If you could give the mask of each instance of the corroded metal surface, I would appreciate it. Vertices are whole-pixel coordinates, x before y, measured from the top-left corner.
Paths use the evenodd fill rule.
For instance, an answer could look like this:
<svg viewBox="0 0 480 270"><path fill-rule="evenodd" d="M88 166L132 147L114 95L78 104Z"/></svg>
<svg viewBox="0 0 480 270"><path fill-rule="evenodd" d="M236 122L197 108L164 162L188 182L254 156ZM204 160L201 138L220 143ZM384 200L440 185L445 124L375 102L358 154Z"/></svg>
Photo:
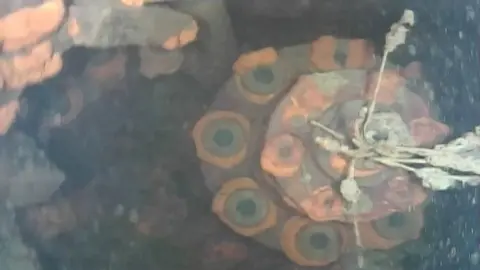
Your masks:
<svg viewBox="0 0 480 270"><path fill-rule="evenodd" d="M362 104L370 99L372 86L377 77L375 57L370 43L365 40L346 40L324 35L312 43L279 49L267 48L242 55L233 66L234 74L221 90L207 113L200 119L192 132L208 188L216 194L213 200L212 209L226 225L238 234L250 237L271 248L281 250L291 261L304 266L322 266L334 264L356 247L353 229L353 219L338 190L339 182L346 177L347 158L329 152L315 143L317 136L327 135L324 131L315 129L309 122L314 120L348 137L353 137L358 131L358 113ZM423 207L429 196L424 189L413 182L409 174L401 170L387 168L365 160L356 163L355 177L365 196L360 214L356 215L364 249L386 250L418 237L423 225ZM410 145L428 145L448 135L449 129L437 120L434 111L428 106L431 89L418 87L411 89L412 71L390 63L382 87L384 95L379 98L379 106L374 115L375 121L367 126L366 132L374 141L385 135L390 142ZM424 123L428 127L428 134L418 131Z"/></svg>
<svg viewBox="0 0 480 270"><path fill-rule="evenodd" d="M169 74L181 69L195 77L206 86L215 86L227 76L225 67L230 65L236 51L235 44L228 17L222 1L184 2L175 5L173 9L165 5L147 5L152 1L74 1L67 7L62 0L46 0L44 1L16 1L0 6L0 11L6 15L0 18L0 39L2 46L0 61L0 133L5 134L15 118L19 106L18 99L25 87L55 76L63 67L62 54L74 46L82 46L98 48L106 48L135 45L141 47L142 71L146 77L154 77L160 74ZM204 29L201 45L191 47L185 52L179 50L196 40L199 29L198 21L193 17L201 19ZM219 53L223 57L212 57Z"/></svg>

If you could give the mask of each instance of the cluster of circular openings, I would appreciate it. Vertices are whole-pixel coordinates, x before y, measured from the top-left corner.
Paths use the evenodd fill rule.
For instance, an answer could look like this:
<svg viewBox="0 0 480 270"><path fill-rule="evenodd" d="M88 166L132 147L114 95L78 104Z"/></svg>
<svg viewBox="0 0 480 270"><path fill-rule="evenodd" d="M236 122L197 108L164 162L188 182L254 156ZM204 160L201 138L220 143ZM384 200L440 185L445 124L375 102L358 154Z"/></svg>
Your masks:
<svg viewBox="0 0 480 270"><path fill-rule="evenodd" d="M301 264L314 265L325 265L337 260L342 251L342 244L345 240L345 236L338 231L337 224L321 223L316 223L304 218L296 217L291 217L286 220L279 218L277 208L259 188L255 181L249 178L236 178L225 183L215 197L213 205L214 212L227 224L238 233L246 236L259 237L263 234L269 232L277 231L281 232L279 236L281 244L280 248L294 261Z"/></svg>
<svg viewBox="0 0 480 270"><path fill-rule="evenodd" d="M328 221L316 221L298 216L287 209L277 207L266 193L260 189L259 184L251 178L236 178L244 167L238 166L246 159L250 159L250 150L247 156L247 147L256 148L247 144L257 139L250 140L250 124L247 117L251 117L250 112L244 116L235 112L220 110L216 107L225 108L221 101L197 123L193 132L198 155L202 160L211 165L205 167L206 176L222 177L220 190L209 186L216 193L212 208L222 221L239 234L252 237L271 247L279 243L269 241L276 232L281 243L279 247L292 261L304 266L322 266L336 261L351 243L351 224ZM228 91L219 96L227 99L238 98L238 93L245 100L234 100L241 103L245 101L246 108L257 108L251 105L266 105L278 94L282 92L293 83L294 75L299 75L311 70L319 69L319 65L335 70L344 65L351 67L364 68L372 64L369 57L351 57L350 53L358 53L368 47L362 43L336 43L330 39L324 38L313 44L300 49L300 56L306 53L310 67L301 67L302 73L296 70L275 51L264 50L260 53L255 52L248 56L249 60L234 64L235 74L228 85ZM260 161L264 171L284 179L289 179L297 175L303 165L301 159L306 149L301 140L297 143L297 136L279 136L273 132L267 138ZM362 227L370 241L366 241L366 248L389 248L414 237L422 224L414 221L419 220L418 215L413 218L404 213L396 213L389 216L369 222L363 222ZM308 125L305 116L309 116L313 107L328 110L334 101L335 89L321 89L323 93L305 93L298 96L300 103L290 106L281 116L282 128L288 128ZM312 59L322 54L317 47L326 45L331 46L343 46L348 50L346 54L333 49L332 59L321 63ZM338 161L337 168L331 168L329 172L338 177L346 167L346 162L342 157L326 154L323 166L330 166L333 160ZM332 78L335 82L326 83L331 88L343 87L342 80L349 82L348 74L341 72ZM379 170L365 164L364 170L360 170L360 177L369 178ZM375 141L388 139L389 133L381 132L372 136ZM334 199L324 199L324 208L333 208ZM253 54L269 54L265 59L251 59ZM325 76L312 79L311 83L323 82ZM265 152L269 154L269 158L262 157ZM295 207L298 202L290 198ZM297 90L293 87L291 93ZM250 175L250 171L243 175ZM362 46L351 46L357 44Z"/></svg>

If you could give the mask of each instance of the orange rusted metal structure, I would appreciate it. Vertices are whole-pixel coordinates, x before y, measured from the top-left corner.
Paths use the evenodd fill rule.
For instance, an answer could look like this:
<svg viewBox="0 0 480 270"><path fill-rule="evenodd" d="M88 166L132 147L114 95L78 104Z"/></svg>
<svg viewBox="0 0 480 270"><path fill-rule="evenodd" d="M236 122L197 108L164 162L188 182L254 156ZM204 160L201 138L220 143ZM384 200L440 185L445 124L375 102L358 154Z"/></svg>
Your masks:
<svg viewBox="0 0 480 270"><path fill-rule="evenodd" d="M278 49L268 48L242 55L233 66L234 74L224 86L206 114L198 122L193 131L198 156L202 161L202 168L207 186L214 194L212 210L226 225L239 234L253 238L269 247L283 251L286 256L297 264L307 266L335 265L342 255L351 252L356 246L352 216L345 212L344 202L338 190L340 181L346 177L347 158L329 152L315 143L316 136L325 136L325 132L312 127L309 120L315 120L348 137L356 134L359 108L371 98L371 91L377 76L377 65L372 46L368 41L340 39L325 35L312 43ZM389 249L409 240L418 238L423 225L423 207L427 201L428 194L422 187L414 183L407 172L379 165L368 160L360 160L356 163L355 178L368 200L363 213L356 215L363 247L367 249ZM389 63L383 83L379 103L380 110L398 114L415 145L428 145L448 134L448 128L436 120L435 109L426 98L431 96L431 91L417 74L412 75L403 68Z"/></svg>
<svg viewBox="0 0 480 270"><path fill-rule="evenodd" d="M236 56L236 43L225 6L222 1L183 1L166 4L161 1L126 0L101 0L97 1L79 0L70 1L56 0L13 0L0 3L0 39L2 50L0 54L0 135L5 134L13 122L17 113L22 111L18 100L27 86L34 85L57 75L64 67L62 55L71 48L77 46L102 49L113 48L123 48L127 46L139 46L140 67L139 72L147 78L169 74L181 70L195 78L204 88L216 87L228 77L228 71L225 67L231 65ZM119 75L123 73L126 54L121 53L116 57L86 72L93 78L108 84L107 80L115 81L113 74ZM199 20L204 29L200 38L199 34Z"/></svg>

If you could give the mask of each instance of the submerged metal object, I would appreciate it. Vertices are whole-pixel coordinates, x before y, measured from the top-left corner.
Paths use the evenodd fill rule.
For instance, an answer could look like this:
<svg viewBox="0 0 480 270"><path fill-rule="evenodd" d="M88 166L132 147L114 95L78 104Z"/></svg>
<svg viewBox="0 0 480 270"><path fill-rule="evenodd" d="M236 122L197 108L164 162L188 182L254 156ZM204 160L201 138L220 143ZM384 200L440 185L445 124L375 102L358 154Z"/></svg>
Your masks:
<svg viewBox="0 0 480 270"><path fill-rule="evenodd" d="M345 137L354 138L358 129L358 110L370 99L377 72L370 70L376 65L371 45L366 40L343 40L328 36L320 38L311 44L293 46L277 50L269 48L242 55L233 66L234 74L221 91L205 116L198 122L193 131L198 157L203 161L202 168L208 188L215 193L212 209L226 225L239 234L251 237L269 247L283 251L286 256L297 264L307 266L322 266L335 263L345 254L352 252L356 247L352 216L338 189L348 170L347 158L317 145L316 137L325 137L328 133L312 127L310 121L315 120ZM406 171L381 165L359 158L355 168L355 179L362 192L361 209L356 216L362 244L364 249L389 249L409 240L417 239L423 226L423 206L428 195L422 187L410 181L411 175ZM423 97L431 97L432 93L430 88L409 88L401 68L391 65L384 75L381 95L378 99L379 106L366 132L371 140L382 140L395 144L418 146L431 145L447 135L448 129L435 119L434 110Z"/></svg>

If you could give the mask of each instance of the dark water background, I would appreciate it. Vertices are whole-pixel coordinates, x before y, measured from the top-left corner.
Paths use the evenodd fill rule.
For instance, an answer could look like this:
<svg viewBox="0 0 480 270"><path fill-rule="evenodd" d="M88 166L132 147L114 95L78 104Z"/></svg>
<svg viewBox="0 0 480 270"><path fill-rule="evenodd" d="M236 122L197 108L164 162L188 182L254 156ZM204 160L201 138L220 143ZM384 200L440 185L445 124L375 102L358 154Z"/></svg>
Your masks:
<svg viewBox="0 0 480 270"><path fill-rule="evenodd" d="M479 10L480 6L478 1L427 1L410 1L410 7L415 11L418 22L416 27L418 32L418 38L425 48L423 58L427 73L427 80L433 83L444 120L454 131L454 136L467 132L480 123L479 48ZM480 222L479 189L474 187L468 187L435 194L433 208L426 214L430 224L426 227L424 237L428 239L432 248L433 252L430 256L421 259L420 269L445 270L462 269L460 270L480 269L478 261L474 265L475 258L480 250Z"/></svg>

